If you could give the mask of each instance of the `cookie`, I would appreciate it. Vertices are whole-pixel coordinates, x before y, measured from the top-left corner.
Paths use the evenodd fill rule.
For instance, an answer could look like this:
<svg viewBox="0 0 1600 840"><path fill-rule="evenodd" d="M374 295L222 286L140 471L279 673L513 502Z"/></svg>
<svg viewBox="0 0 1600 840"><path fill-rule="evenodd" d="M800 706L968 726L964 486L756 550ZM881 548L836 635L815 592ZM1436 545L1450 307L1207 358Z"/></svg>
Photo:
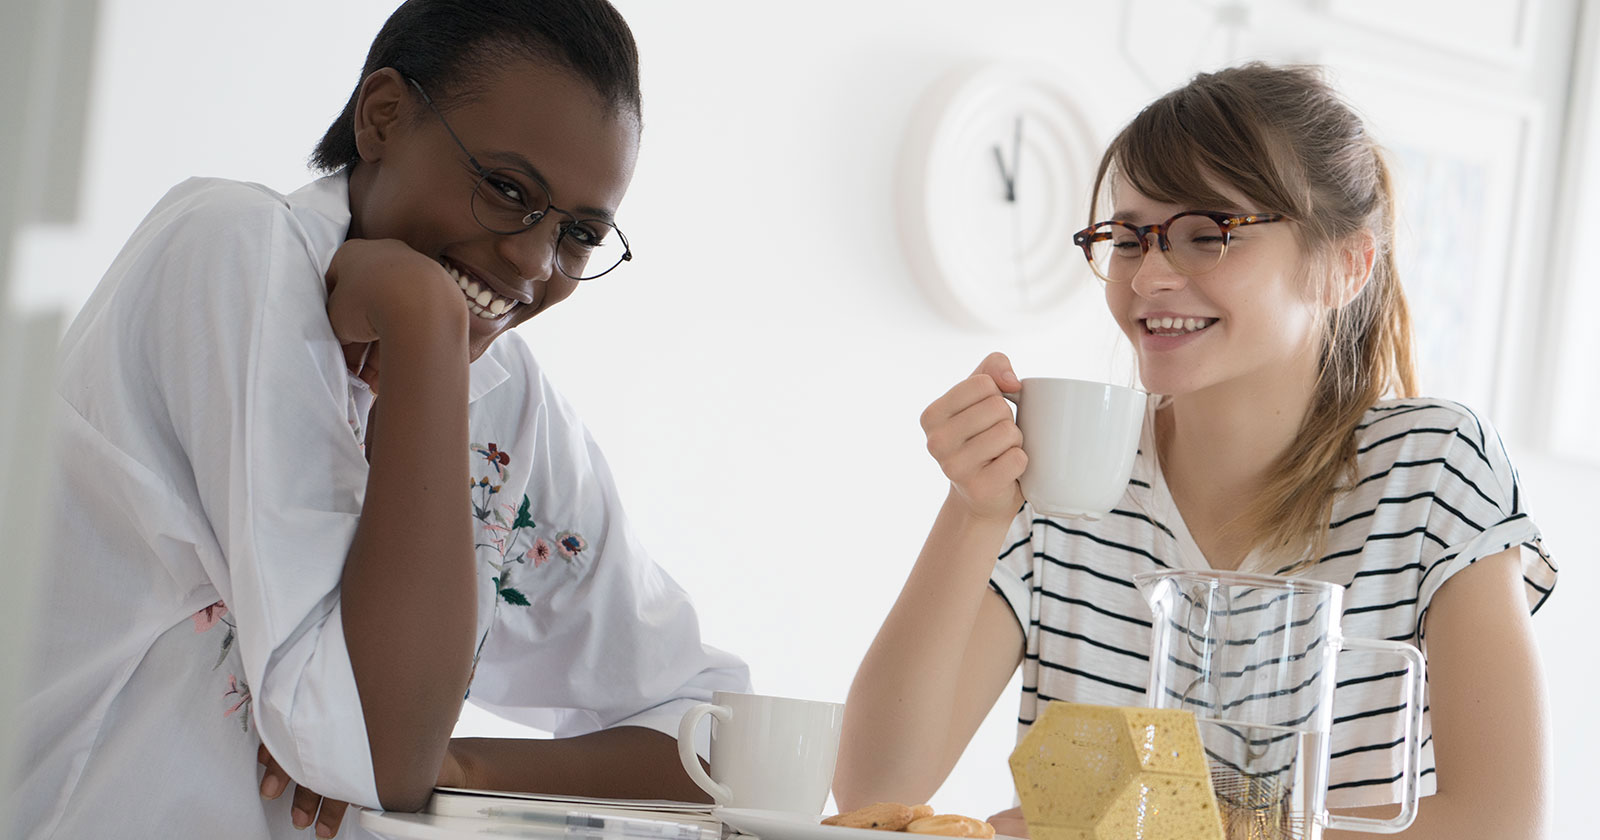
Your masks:
<svg viewBox="0 0 1600 840"><path fill-rule="evenodd" d="M912 808L904 804L891 802L881 802L821 820L823 825L890 831L900 831L913 821L915 815Z"/></svg>
<svg viewBox="0 0 1600 840"><path fill-rule="evenodd" d="M920 804L911 807L913 820L934 816L936 812L930 804Z"/></svg>
<svg viewBox="0 0 1600 840"><path fill-rule="evenodd" d="M964 816L951 814L924 817L910 822L904 830L911 833L936 835L987 840L995 836L995 829L987 822Z"/></svg>

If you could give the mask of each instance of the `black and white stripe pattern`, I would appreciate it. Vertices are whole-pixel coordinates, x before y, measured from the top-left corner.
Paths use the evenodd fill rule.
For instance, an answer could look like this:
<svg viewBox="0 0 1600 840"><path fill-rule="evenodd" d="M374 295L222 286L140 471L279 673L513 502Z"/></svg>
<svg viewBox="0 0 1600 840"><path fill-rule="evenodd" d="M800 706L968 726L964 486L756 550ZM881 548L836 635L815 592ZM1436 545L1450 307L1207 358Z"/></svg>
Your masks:
<svg viewBox="0 0 1600 840"><path fill-rule="evenodd" d="M1357 433L1359 480L1333 507L1325 553L1301 575L1344 585L1342 631L1347 638L1390 639L1422 645L1426 611L1433 595L1448 577L1479 559L1521 545L1529 610L1538 610L1555 584L1556 568L1542 546L1538 529L1523 509L1516 476L1498 434L1469 408L1446 400L1412 399L1383 401L1368 411ZM1027 633L1019 723L1019 738L1050 699L1113 705L1145 705L1152 614L1130 579L1139 572L1208 567L1176 510L1155 460L1148 417L1140 454L1127 492L1114 512L1095 523L1037 517L1026 505L1012 525L990 582L1013 608ZM1351 807L1395 802L1399 797L1401 676L1392 659L1354 652L1338 656L1328 806ZM1425 713L1422 794L1435 791L1431 725Z"/></svg>

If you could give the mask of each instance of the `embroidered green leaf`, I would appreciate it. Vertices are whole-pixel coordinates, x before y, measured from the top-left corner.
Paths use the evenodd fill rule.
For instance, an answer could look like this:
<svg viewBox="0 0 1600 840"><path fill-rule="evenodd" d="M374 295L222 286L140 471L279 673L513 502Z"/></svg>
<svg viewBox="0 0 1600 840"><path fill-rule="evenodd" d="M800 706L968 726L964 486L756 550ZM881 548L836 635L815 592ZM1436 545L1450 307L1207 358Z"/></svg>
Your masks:
<svg viewBox="0 0 1600 840"><path fill-rule="evenodd" d="M528 496L524 495L519 508L514 525L512 527L516 529L537 527L530 513L530 500Z"/></svg>
<svg viewBox="0 0 1600 840"><path fill-rule="evenodd" d="M510 527L504 515L500 510L496 509L493 514L497 523L503 527Z"/></svg>
<svg viewBox="0 0 1600 840"><path fill-rule="evenodd" d="M494 575L491 579L498 592L500 585L500 577Z"/></svg>
<svg viewBox="0 0 1600 840"><path fill-rule="evenodd" d="M227 631L221 645L221 651L212 671L221 665L226 658L235 640L234 629L230 626Z"/></svg>
<svg viewBox="0 0 1600 840"><path fill-rule="evenodd" d="M509 603L519 606L530 606L529 600L518 589L508 587L499 590L499 594Z"/></svg>

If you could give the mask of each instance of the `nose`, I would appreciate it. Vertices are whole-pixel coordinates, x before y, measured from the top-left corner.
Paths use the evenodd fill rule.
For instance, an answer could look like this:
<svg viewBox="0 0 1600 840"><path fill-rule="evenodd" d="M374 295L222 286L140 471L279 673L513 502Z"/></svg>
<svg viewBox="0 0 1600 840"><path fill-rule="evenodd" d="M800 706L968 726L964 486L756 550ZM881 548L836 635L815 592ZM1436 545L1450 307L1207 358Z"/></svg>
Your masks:
<svg viewBox="0 0 1600 840"><path fill-rule="evenodd" d="M539 283L547 282L556 274L557 222L553 214L548 214L526 230L512 235L499 235L496 247L501 257L512 266L518 278Z"/></svg>
<svg viewBox="0 0 1600 840"><path fill-rule="evenodd" d="M1150 249L1145 253L1138 268L1129 282L1133 291L1143 297L1149 298L1164 292L1182 289L1187 283L1188 278L1177 271L1157 243L1151 243Z"/></svg>

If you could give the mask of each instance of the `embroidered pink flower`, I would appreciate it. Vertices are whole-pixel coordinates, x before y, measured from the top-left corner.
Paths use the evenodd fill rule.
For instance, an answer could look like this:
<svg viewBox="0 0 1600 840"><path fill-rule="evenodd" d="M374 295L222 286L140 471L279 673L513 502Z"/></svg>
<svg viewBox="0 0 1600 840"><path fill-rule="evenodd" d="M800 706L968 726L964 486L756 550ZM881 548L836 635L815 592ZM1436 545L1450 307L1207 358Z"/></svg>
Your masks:
<svg viewBox="0 0 1600 840"><path fill-rule="evenodd" d="M192 617L196 633L206 632L216 625L221 618L226 615L228 611L223 601L220 600L196 612Z"/></svg>
<svg viewBox="0 0 1600 840"><path fill-rule="evenodd" d="M556 545L558 550L566 560L571 561L588 546L582 535L575 532L563 531L556 536Z"/></svg>
<svg viewBox="0 0 1600 840"><path fill-rule="evenodd" d="M551 545L541 538L538 538L529 554L533 558L535 569L546 563L550 560L552 553Z"/></svg>
<svg viewBox="0 0 1600 840"><path fill-rule="evenodd" d="M230 717L237 712L243 711L240 721L242 729L247 732L249 727L249 710L252 699L251 693L247 683L230 673L228 680L229 684L229 691L224 694L224 698L233 697L239 698L224 713L225 718Z"/></svg>

